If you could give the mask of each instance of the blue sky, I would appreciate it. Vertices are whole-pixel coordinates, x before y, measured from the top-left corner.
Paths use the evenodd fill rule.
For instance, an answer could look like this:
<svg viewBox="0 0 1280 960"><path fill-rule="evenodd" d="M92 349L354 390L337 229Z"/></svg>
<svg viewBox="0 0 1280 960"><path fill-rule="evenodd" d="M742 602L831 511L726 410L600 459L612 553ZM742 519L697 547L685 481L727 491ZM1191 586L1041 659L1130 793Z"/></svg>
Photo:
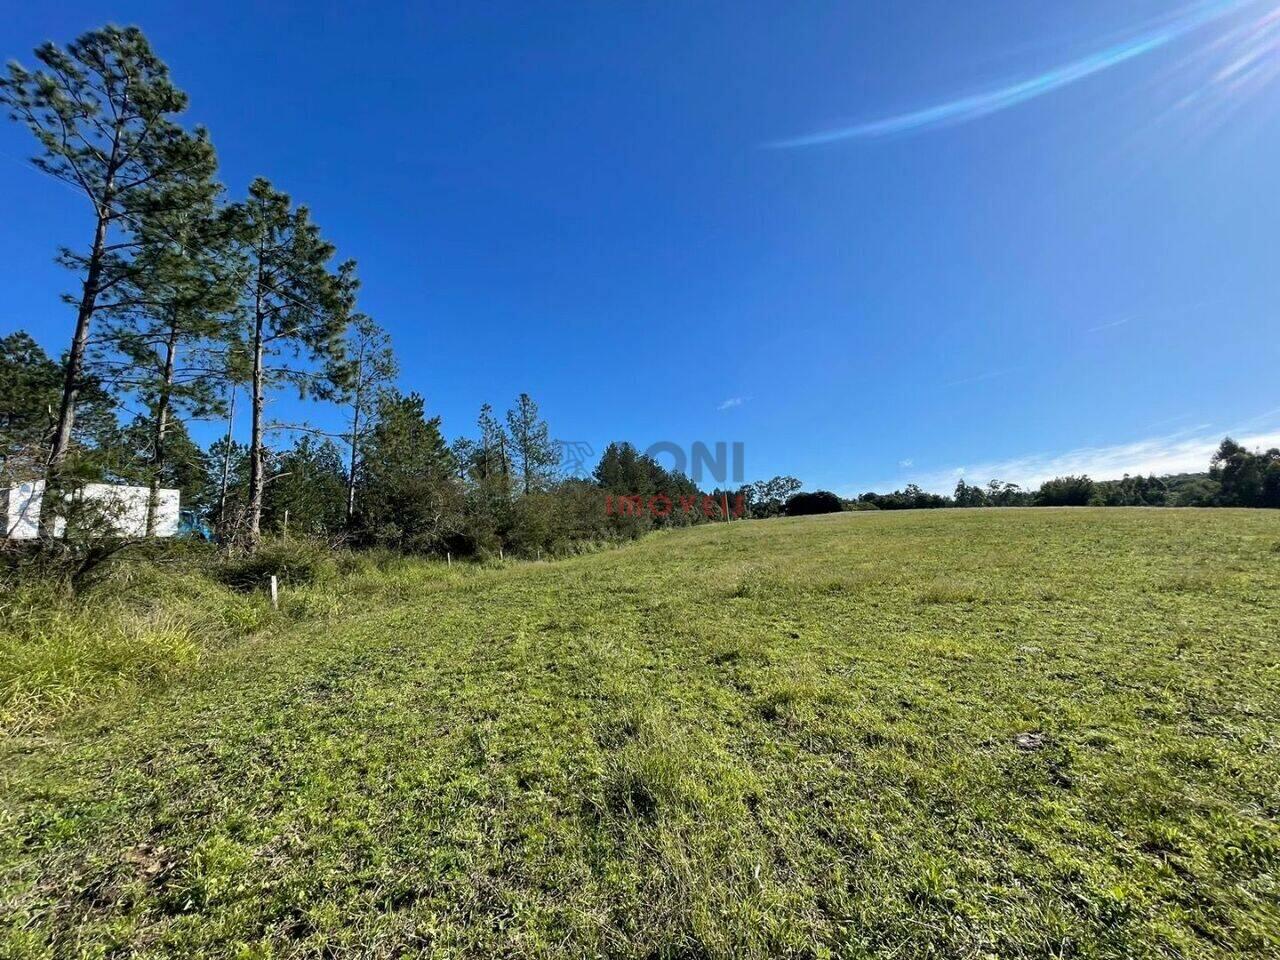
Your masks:
<svg viewBox="0 0 1280 960"><path fill-rule="evenodd" d="M784 472L843 494L916 482L947 491L958 476L1033 482L1053 473L1200 469L1224 431L1258 443L1280 443L1279 260L1280 24L1275 1L1173 4L1139 0L1034 4L1002 0L823 3L256 4L86 3L69 0L6 11L0 53L30 63L32 47L111 21L141 25L191 97L190 119L210 128L232 196L261 174L309 205L327 235L361 266L362 307L392 332L402 363L401 387L421 391L450 436L470 432L482 401L504 410L522 389L535 396L557 437L602 447L608 440L743 441L749 478ZM59 244L84 245L91 230L83 201L20 162L33 151L29 134L14 123L0 125L0 334L25 327L52 351L66 347L73 314L58 298L72 280L51 261Z"/></svg>

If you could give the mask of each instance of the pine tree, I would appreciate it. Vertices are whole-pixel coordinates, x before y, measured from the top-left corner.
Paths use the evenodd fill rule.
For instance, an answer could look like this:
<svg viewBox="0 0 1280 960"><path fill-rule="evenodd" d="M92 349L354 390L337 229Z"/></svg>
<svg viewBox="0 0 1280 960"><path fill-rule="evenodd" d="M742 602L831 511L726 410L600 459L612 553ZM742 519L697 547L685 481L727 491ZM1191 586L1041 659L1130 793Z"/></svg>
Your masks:
<svg viewBox="0 0 1280 960"><path fill-rule="evenodd" d="M235 440L230 430L227 435L214 442L209 449L209 457L213 461L217 475L217 491L209 513L215 524L220 541L226 542L231 539L233 532L243 526L242 522L247 511L249 480L249 461L247 445Z"/></svg>
<svg viewBox="0 0 1280 960"><path fill-rule="evenodd" d="M550 437L548 423L540 418L537 405L527 393L521 393L515 408L507 412L507 422L512 444L514 464L522 485L522 491L526 495L543 488L550 479L558 460L557 451Z"/></svg>
<svg viewBox="0 0 1280 960"><path fill-rule="evenodd" d="M304 434L292 449L284 451L279 458L280 471L266 489L263 525L283 530L287 519L287 529L298 534L325 537L339 534L344 527L347 480L339 448L329 438L318 441Z"/></svg>
<svg viewBox="0 0 1280 960"><path fill-rule="evenodd" d="M331 370L333 361L341 355L341 339L349 318L356 286L353 261L344 262L334 272L328 268L336 249L322 239L305 206L293 207L289 197L275 190L265 179L256 179L250 186L248 199L235 207L233 217L249 275L245 306L245 343L250 365L251 420L247 546L254 550L260 540L263 497L267 466L265 405L268 393L277 383L293 383L302 395L331 389L326 376L308 367L306 361L322 361Z"/></svg>
<svg viewBox="0 0 1280 960"><path fill-rule="evenodd" d="M365 314L357 314L352 317L342 355L331 368L330 378L336 386L335 400L349 408L349 428L344 435L349 448L345 514L346 520L349 525L354 516L360 449L372 430L373 419L371 415L379 394L391 385L397 375L398 367L391 348L389 335Z"/></svg>
<svg viewBox="0 0 1280 960"><path fill-rule="evenodd" d="M38 463L44 460L52 413L57 407L62 374L58 366L26 332L17 331L0 339L0 482L31 479Z"/></svg>
<svg viewBox="0 0 1280 960"><path fill-rule="evenodd" d="M484 403L481 408L477 423L480 433L475 470L477 479L505 497L510 493L511 462L510 455L511 442L504 428L494 414L490 404Z"/></svg>
<svg viewBox="0 0 1280 960"><path fill-rule="evenodd" d="M360 528L368 541L413 551L439 551L463 523L463 497L458 482L458 466L442 435L439 417L426 418L423 398L416 393L406 396L390 389L379 400L376 423L362 453L361 488L357 515Z"/></svg>
<svg viewBox="0 0 1280 960"><path fill-rule="evenodd" d="M174 189L184 181L210 177L217 161L203 130L190 134L172 120L187 107L187 96L171 83L168 68L153 52L139 29L109 26L83 35L63 50L48 42L34 52L44 69L32 72L13 62L0 82L0 101L8 106L12 117L27 124L44 151L32 161L36 167L83 193L92 208L94 228L88 252L61 251L60 261L83 277L76 303L77 321L65 364L57 420L50 444L46 474L52 487L58 483L72 440L77 403L86 383L85 358L93 319L103 296L126 278L141 241L133 227L140 209L164 196L177 201L183 191Z"/></svg>
<svg viewBox="0 0 1280 960"><path fill-rule="evenodd" d="M483 404L477 420L479 436L475 441L460 439L455 445L455 455L460 464L467 491L467 511L469 533L473 548L497 553L505 543L513 521L512 492L511 440L489 404Z"/></svg>
<svg viewBox="0 0 1280 960"><path fill-rule="evenodd" d="M52 360L26 332L18 331L0 339L0 487L38 478L47 465L49 448L57 422L56 417L62 392L65 357L62 363ZM81 453L76 459L76 473L85 479L98 478L115 454L111 449L117 438L116 402L96 376L86 371L82 378L71 447Z"/></svg>
<svg viewBox="0 0 1280 960"><path fill-rule="evenodd" d="M149 412L137 417L120 431L116 455L118 459L111 464L111 474L124 480L180 490L182 508L202 513L209 509L216 494L213 460L191 437L181 419L171 420L166 429L164 460L157 465L154 458L155 424L153 416ZM150 535L154 535L154 518L148 517L153 527Z"/></svg>
<svg viewBox="0 0 1280 960"><path fill-rule="evenodd" d="M154 536L160 479L166 468L166 443L174 416L202 417L222 412L225 387L235 363L233 311L237 305L239 263L233 251L229 218L217 214L215 206L220 188L208 179L182 185L185 201L181 206L166 197L143 212L137 223L142 244L125 281L110 292L101 308L106 315L106 329L97 352L97 366L112 371L112 381L136 394L148 410L151 427L149 497L146 522L146 535Z"/></svg>

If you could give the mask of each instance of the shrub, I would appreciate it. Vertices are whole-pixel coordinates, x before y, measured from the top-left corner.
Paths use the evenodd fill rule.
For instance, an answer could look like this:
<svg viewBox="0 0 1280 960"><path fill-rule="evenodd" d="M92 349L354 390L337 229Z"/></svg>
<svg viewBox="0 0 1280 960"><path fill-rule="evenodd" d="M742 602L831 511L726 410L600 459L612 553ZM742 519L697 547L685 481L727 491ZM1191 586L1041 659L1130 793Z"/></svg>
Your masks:
<svg viewBox="0 0 1280 960"><path fill-rule="evenodd" d="M218 579L227 585L242 590L258 588L267 585L272 575L276 575L281 582L295 585L309 583L326 578L336 573L336 564L330 551L322 542L306 539L265 541L254 553L225 559L217 570Z"/></svg>
<svg viewBox="0 0 1280 960"><path fill-rule="evenodd" d="M1037 506L1084 506L1089 504L1094 494L1095 484L1087 475L1058 477L1044 482L1036 495L1035 502Z"/></svg>

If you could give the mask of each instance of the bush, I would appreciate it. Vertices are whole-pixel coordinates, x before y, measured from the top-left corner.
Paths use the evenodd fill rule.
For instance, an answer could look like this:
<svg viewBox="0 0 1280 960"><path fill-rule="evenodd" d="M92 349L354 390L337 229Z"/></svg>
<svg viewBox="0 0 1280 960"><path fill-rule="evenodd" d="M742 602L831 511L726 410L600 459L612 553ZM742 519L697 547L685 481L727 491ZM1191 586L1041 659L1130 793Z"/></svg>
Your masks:
<svg viewBox="0 0 1280 960"><path fill-rule="evenodd" d="M1052 479L1043 483L1036 495L1035 502L1037 506L1084 506L1089 504L1095 492L1094 482L1087 476L1067 476Z"/></svg>
<svg viewBox="0 0 1280 960"><path fill-rule="evenodd" d="M266 586L274 573L280 582L295 585L309 583L334 575L337 568L332 553L324 542L308 539L284 539L264 542L255 553L225 559L216 571L218 580L236 589L247 590Z"/></svg>
<svg viewBox="0 0 1280 960"><path fill-rule="evenodd" d="M813 515L840 512L844 509L841 499L835 494L828 491L817 491L812 493L799 493L788 499L785 506L785 513L789 516Z"/></svg>

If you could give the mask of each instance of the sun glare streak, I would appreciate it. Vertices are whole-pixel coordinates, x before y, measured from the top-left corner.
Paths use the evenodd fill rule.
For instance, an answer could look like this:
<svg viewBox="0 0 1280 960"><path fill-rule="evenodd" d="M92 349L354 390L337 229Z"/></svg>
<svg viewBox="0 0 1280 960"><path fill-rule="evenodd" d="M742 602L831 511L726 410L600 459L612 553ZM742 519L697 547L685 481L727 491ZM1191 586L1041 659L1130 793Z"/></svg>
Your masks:
<svg viewBox="0 0 1280 960"><path fill-rule="evenodd" d="M814 133L765 144L768 148L785 149L822 145L848 139L869 138L925 131L978 119L1023 103L1081 80L1165 46L1180 38L1257 2L1253 0L1215 0L1194 6L1159 27L1033 77L981 93L969 95L933 106L882 119ZM1275 57L1277 34L1280 30L1280 9L1276 9L1240 31L1253 46L1237 53L1237 62L1222 70L1254 76L1259 61Z"/></svg>
<svg viewBox="0 0 1280 960"><path fill-rule="evenodd" d="M1162 91L1178 91L1169 105L1147 123L1148 133L1179 121L1185 129L1184 135L1203 138L1215 135L1255 97L1280 78L1280 7L1274 7L1266 12L1228 29L1209 43L1198 46L1161 72L1151 86Z"/></svg>

